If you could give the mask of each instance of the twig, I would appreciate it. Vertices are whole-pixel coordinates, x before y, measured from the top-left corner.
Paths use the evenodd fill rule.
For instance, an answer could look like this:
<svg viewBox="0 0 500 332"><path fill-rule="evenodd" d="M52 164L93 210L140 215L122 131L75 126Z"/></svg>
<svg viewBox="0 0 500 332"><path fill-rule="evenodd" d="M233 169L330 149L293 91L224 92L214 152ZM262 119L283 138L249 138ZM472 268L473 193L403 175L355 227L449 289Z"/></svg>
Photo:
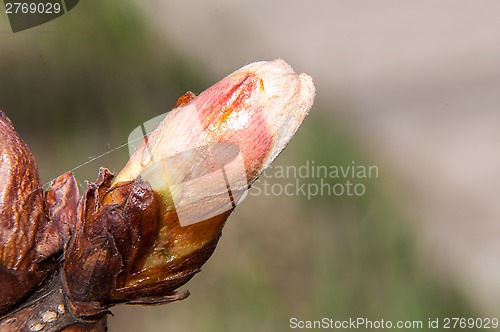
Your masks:
<svg viewBox="0 0 500 332"><path fill-rule="evenodd" d="M0 319L0 332L14 331L27 332L57 332L61 331L68 332L102 332L106 331L106 317L99 317L92 321L84 322L73 316L67 307L60 276L57 274L43 287L32 295L21 307Z"/></svg>

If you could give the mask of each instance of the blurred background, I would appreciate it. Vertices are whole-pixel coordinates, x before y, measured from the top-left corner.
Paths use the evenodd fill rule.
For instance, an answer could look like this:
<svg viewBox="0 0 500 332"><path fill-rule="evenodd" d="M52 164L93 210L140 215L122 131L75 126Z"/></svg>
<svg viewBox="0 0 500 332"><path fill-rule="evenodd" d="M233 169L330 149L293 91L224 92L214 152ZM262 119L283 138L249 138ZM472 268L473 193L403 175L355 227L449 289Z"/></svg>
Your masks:
<svg viewBox="0 0 500 332"><path fill-rule="evenodd" d="M423 320L447 317L500 317L500 193L500 111L500 27L498 2L414 1L271 1L236 2L223 0L186 2L110 0L80 2L72 11L55 20L24 32L12 33L5 14L0 14L0 105L37 158L43 183L73 168L82 189L96 178L99 165L118 172L128 159L127 137L136 126L170 109L180 95L189 90L198 93L244 64L259 60L285 59L296 71L309 73L315 80L317 95L314 107L298 134L274 165L301 167L309 161L323 166L376 165L379 177L349 179L367 189L362 196L334 195L256 195L254 190L230 218L217 250L198 275L184 287L193 294L182 302L156 307L116 307L109 321L110 331L287 331L291 317L301 320L365 318L376 320ZM295 178L276 178L272 171L254 185L297 183ZM302 183L320 183L320 178L297 179ZM345 179L322 178L332 186Z"/></svg>

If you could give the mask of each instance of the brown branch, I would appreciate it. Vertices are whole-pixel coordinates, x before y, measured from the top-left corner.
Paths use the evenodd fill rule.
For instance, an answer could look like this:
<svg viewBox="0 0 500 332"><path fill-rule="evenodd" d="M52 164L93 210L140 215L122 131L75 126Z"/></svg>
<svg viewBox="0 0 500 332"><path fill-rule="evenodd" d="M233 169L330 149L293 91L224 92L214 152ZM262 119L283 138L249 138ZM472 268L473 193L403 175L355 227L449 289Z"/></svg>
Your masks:
<svg viewBox="0 0 500 332"><path fill-rule="evenodd" d="M63 290L60 276L57 274L46 283L46 285L36 292L19 308L0 319L0 332L14 331L27 332L57 332L61 331L68 332L102 332L106 331L106 316L100 317L92 321L83 321L75 317L68 309L65 296Z"/></svg>

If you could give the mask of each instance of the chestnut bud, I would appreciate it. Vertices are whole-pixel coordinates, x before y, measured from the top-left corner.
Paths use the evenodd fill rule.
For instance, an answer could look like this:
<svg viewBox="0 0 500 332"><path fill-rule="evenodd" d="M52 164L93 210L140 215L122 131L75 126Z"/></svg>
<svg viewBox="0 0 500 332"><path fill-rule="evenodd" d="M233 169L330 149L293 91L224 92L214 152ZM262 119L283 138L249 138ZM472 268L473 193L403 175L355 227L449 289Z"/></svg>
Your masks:
<svg viewBox="0 0 500 332"><path fill-rule="evenodd" d="M79 202L76 230L65 255L63 279L69 305L76 316L87 317L104 313L106 308L120 302L147 304L164 303L185 298L188 293L174 293L176 289L193 277L214 251L226 220L252 184L286 146L301 124L312 105L314 97L314 84L307 74L295 74L292 68L282 60L252 63L233 73L197 96L191 93L182 96L175 107L155 129L147 135L122 171L114 178L106 169L101 169L98 181L90 186Z"/></svg>

